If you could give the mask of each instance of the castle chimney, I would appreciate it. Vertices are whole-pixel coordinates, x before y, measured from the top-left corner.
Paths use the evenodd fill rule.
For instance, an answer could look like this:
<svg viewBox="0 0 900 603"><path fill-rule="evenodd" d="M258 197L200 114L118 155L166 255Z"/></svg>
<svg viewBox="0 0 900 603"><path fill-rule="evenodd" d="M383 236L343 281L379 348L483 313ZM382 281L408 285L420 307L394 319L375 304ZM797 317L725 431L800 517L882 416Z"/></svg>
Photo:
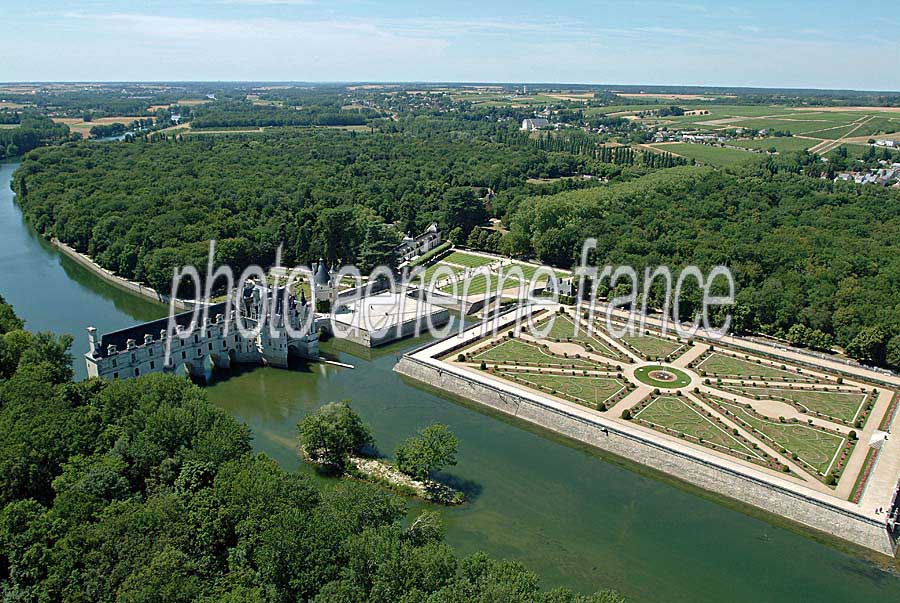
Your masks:
<svg viewBox="0 0 900 603"><path fill-rule="evenodd" d="M96 334L96 328L92 327L87 327L87 331L89 336L89 353L93 356L96 352L97 345Z"/></svg>

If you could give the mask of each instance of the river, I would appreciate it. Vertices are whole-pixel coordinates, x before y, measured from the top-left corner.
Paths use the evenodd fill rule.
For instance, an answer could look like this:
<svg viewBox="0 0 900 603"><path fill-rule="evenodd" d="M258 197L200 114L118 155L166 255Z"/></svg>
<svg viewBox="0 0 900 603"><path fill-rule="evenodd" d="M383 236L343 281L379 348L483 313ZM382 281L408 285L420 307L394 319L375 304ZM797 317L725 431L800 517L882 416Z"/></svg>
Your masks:
<svg viewBox="0 0 900 603"><path fill-rule="evenodd" d="M263 368L243 371L206 388L211 401L253 428L255 448L272 456L287 468L310 472L298 459L294 443L297 420L325 402L349 398L371 427L381 450L390 453L399 441L431 422L445 422L460 439L459 463L448 472L472 500L462 507L442 510L448 527L447 541L463 554L483 549L491 555L517 560L539 573L547 586L564 585L583 592L613 586L634 601L715 602L900 600L900 577L885 572L866 561L683 490L668 483L633 472L586 449L570 446L538 431L449 400L405 382L391 370L399 353L417 343L407 341L372 354L352 353L329 342L322 349L355 369L314 364L292 371ZM8 184L16 164L0 164L0 291L31 329L73 334L76 374L84 377L83 354L87 347L86 327L92 325L102 332L165 315L165 308L108 285L40 240L23 220Z"/></svg>

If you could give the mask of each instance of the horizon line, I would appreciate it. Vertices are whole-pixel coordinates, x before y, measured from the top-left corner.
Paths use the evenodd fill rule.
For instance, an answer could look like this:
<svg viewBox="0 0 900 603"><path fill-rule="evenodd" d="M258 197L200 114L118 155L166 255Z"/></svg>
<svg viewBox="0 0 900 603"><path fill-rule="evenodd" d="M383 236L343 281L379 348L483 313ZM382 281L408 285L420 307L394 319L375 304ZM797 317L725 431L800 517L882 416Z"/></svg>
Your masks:
<svg viewBox="0 0 900 603"><path fill-rule="evenodd" d="M406 85L513 86L527 85L532 86L553 86L558 87L573 86L589 88L622 88L697 89L727 91L758 91L835 92L845 92L879 94L900 94L900 90L878 90L847 88L824 88L820 87L744 85L690 84L648 84L523 81L431 80L279 80L273 79L265 80L185 79L163 80L158 79L144 80L130 80L124 79L102 80L72 79L74 80L18 80L0 81L0 85L95 84L258 84L351 85L389 85L402 86ZM659 89L654 92L663 93Z"/></svg>

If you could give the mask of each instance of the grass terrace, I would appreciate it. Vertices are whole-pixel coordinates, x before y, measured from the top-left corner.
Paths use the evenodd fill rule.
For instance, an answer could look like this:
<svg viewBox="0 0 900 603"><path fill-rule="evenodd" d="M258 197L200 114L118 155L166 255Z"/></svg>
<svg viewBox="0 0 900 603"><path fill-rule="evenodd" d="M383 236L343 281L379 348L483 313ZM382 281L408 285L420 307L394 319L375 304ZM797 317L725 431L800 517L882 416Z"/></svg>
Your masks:
<svg viewBox="0 0 900 603"><path fill-rule="evenodd" d="M640 335L625 335L619 340L641 356L653 359L657 358L662 359L671 360L679 356L687 349L686 345L677 341L645 333Z"/></svg>
<svg viewBox="0 0 900 603"><path fill-rule="evenodd" d="M762 463L767 461L764 455L743 438L729 431L725 425L705 413L695 404L684 398L664 395L650 398L633 415L633 419L657 429L691 439L708 447L730 453L751 461Z"/></svg>
<svg viewBox="0 0 900 603"><path fill-rule="evenodd" d="M546 337L553 340L568 341L579 344L587 350L615 360L620 360L624 357L609 344L598 337L587 333L584 325L579 325L579 334L574 336L575 326L573 319L564 314L556 314L539 322L536 326L538 330L545 328L548 321L552 318L554 322Z"/></svg>
<svg viewBox="0 0 900 603"><path fill-rule="evenodd" d="M597 368L604 370L607 366L599 362L586 358L565 357L551 352L536 344L516 339L507 339L475 353L471 358L477 362L483 361L500 365L508 365L527 364L550 367L581 368Z"/></svg>
<svg viewBox="0 0 900 603"><path fill-rule="evenodd" d="M742 406L720 400L714 403L721 409L729 411L738 421L789 453L796 456L795 460L812 469L820 478L824 478L835 466L837 458L847 443L847 439L836 433L817 427L795 423L786 423L768 419Z"/></svg>
<svg viewBox="0 0 900 603"><path fill-rule="evenodd" d="M692 365L698 370L710 375L729 378L746 379L758 378L775 380L804 381L814 382L819 380L812 376L779 368L765 363L759 363L748 360L727 355L717 352L713 352L702 359L699 363L695 361Z"/></svg>
<svg viewBox="0 0 900 603"><path fill-rule="evenodd" d="M539 373L527 371L501 371L495 373L504 378L575 402L599 410L605 410L607 401L619 394L625 393L628 389L627 385L616 378L553 373Z"/></svg>
<svg viewBox="0 0 900 603"><path fill-rule="evenodd" d="M856 421L868 399L870 394L859 392L835 391L818 391L806 389L772 388L733 386L728 386L727 389L751 398L769 399L779 401L787 401L806 410L811 413L818 413L828 417L838 419L848 424Z"/></svg>
<svg viewBox="0 0 900 603"><path fill-rule="evenodd" d="M488 265L496 261L495 259L485 257L458 251L454 251L447 256L443 258L443 262L471 268L475 268Z"/></svg>

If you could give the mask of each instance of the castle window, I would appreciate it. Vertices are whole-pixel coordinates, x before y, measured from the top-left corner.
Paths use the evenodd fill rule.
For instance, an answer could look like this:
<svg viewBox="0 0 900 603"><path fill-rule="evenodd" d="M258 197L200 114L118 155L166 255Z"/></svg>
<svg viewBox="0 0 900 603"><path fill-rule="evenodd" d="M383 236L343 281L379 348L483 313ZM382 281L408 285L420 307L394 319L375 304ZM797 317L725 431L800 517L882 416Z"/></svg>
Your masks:
<svg viewBox="0 0 900 603"><path fill-rule="evenodd" d="M213 348L213 345L210 341L210 343L208 343L208 348L211 352Z"/></svg>
<svg viewBox="0 0 900 603"><path fill-rule="evenodd" d="M135 377L140 376L140 370L139 368L135 368L134 371L134 375Z"/></svg>
<svg viewBox="0 0 900 603"><path fill-rule="evenodd" d="M112 365L114 368L117 367L117 359L113 358L112 363Z"/></svg>
<svg viewBox="0 0 900 603"><path fill-rule="evenodd" d="M155 369L155 363L154 361L150 361L150 369L153 370Z"/></svg>
<svg viewBox="0 0 900 603"><path fill-rule="evenodd" d="M134 362L136 361L136 355L137 354L133 353L131 355L131 361Z"/></svg>
<svg viewBox="0 0 900 603"><path fill-rule="evenodd" d="M182 354L182 359L186 359L186 352L184 351L182 351L181 356Z"/></svg>
<svg viewBox="0 0 900 603"><path fill-rule="evenodd" d="M195 344L199 342L199 336L195 334L194 337Z"/></svg>
<svg viewBox="0 0 900 603"><path fill-rule="evenodd" d="M118 379L119 377L119 373L117 372L115 372L113 376L114 379Z"/></svg>
<svg viewBox="0 0 900 603"><path fill-rule="evenodd" d="M197 357L200 357L202 354L202 350L198 348L197 351Z"/></svg>
<svg viewBox="0 0 900 603"><path fill-rule="evenodd" d="M223 349L227 348L227 342L223 340L222 343L222 347Z"/></svg>

